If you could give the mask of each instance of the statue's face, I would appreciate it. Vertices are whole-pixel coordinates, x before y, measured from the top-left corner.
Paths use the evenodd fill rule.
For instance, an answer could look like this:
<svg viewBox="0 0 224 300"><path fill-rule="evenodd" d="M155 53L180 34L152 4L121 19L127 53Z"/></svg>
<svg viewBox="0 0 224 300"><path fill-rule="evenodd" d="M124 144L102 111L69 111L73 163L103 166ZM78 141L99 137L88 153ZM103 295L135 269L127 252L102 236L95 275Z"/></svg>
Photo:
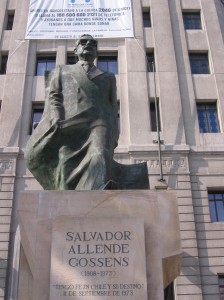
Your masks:
<svg viewBox="0 0 224 300"><path fill-rule="evenodd" d="M79 60L93 61L97 56L97 41L92 38L88 36L82 36L79 40L77 45L75 49L75 54L78 56Z"/></svg>

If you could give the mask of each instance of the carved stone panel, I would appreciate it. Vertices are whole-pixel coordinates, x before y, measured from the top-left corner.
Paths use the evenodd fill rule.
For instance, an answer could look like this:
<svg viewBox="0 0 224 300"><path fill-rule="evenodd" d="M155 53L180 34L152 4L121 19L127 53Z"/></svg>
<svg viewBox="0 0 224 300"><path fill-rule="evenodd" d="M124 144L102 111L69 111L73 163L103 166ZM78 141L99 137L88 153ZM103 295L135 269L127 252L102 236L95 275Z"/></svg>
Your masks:
<svg viewBox="0 0 224 300"><path fill-rule="evenodd" d="M15 175L15 161L13 159L9 159L7 158L5 159L0 159L0 175Z"/></svg>

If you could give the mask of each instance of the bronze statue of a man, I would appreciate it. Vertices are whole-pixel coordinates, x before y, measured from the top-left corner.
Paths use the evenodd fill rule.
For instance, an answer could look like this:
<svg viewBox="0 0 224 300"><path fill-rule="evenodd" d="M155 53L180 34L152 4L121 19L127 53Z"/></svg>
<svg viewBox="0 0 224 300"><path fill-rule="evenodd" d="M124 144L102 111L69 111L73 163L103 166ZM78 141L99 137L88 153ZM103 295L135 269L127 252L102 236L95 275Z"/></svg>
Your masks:
<svg viewBox="0 0 224 300"><path fill-rule="evenodd" d="M45 189L74 190L85 190L104 189L112 183L116 185L112 179L112 165L114 149L117 145L118 138L119 134L118 130L117 115L116 80L114 74L102 71L95 67L93 63L97 55L97 42L92 36L85 34L76 42L75 53L78 57L79 61L74 65L69 65L59 66L49 74L45 76L45 89L46 93L44 113L42 119L28 142L25 153L26 162L29 169L44 188Z"/></svg>

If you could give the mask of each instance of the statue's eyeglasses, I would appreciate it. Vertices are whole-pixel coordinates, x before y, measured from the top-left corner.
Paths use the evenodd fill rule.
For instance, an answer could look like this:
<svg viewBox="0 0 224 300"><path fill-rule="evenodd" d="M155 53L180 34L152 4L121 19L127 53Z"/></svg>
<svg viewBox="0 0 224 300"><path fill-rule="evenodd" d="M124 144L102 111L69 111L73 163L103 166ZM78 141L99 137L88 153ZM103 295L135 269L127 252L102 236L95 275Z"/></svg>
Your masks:
<svg viewBox="0 0 224 300"><path fill-rule="evenodd" d="M96 40L84 39L80 39L78 43L78 45L81 44L83 46L87 44L87 43L91 46L96 46L97 45L97 41Z"/></svg>

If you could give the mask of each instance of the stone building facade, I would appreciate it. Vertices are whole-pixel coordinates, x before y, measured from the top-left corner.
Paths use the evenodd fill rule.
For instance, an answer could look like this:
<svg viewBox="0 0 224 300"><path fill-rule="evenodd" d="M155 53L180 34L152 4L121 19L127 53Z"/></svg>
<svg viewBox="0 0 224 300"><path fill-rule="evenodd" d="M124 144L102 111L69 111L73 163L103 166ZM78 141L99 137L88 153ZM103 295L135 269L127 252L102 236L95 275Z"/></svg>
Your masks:
<svg viewBox="0 0 224 300"><path fill-rule="evenodd" d="M165 188L177 190L183 256L181 274L174 282L175 300L213 300L224 299L224 156L224 23L224 0L132 0L135 38L99 40L98 53L108 61L117 57L118 71L117 76L117 92L120 105L120 138L115 157L121 163L147 162L151 189ZM37 117L41 112L44 99L44 77L37 74L37 64L41 61L50 64L55 59L57 64L66 64L74 47L74 42L70 40L24 40L28 14L29 0L1 0L0 5L0 141L0 299L16 299L20 248L17 213L17 208L19 192L23 190L41 190L40 186L25 167L23 155L26 144L32 129L32 116ZM159 181L161 177L158 156L157 134L155 130L155 88L151 62L154 58L155 62L157 89L157 98L159 106L162 147L162 162L164 182Z"/></svg>

